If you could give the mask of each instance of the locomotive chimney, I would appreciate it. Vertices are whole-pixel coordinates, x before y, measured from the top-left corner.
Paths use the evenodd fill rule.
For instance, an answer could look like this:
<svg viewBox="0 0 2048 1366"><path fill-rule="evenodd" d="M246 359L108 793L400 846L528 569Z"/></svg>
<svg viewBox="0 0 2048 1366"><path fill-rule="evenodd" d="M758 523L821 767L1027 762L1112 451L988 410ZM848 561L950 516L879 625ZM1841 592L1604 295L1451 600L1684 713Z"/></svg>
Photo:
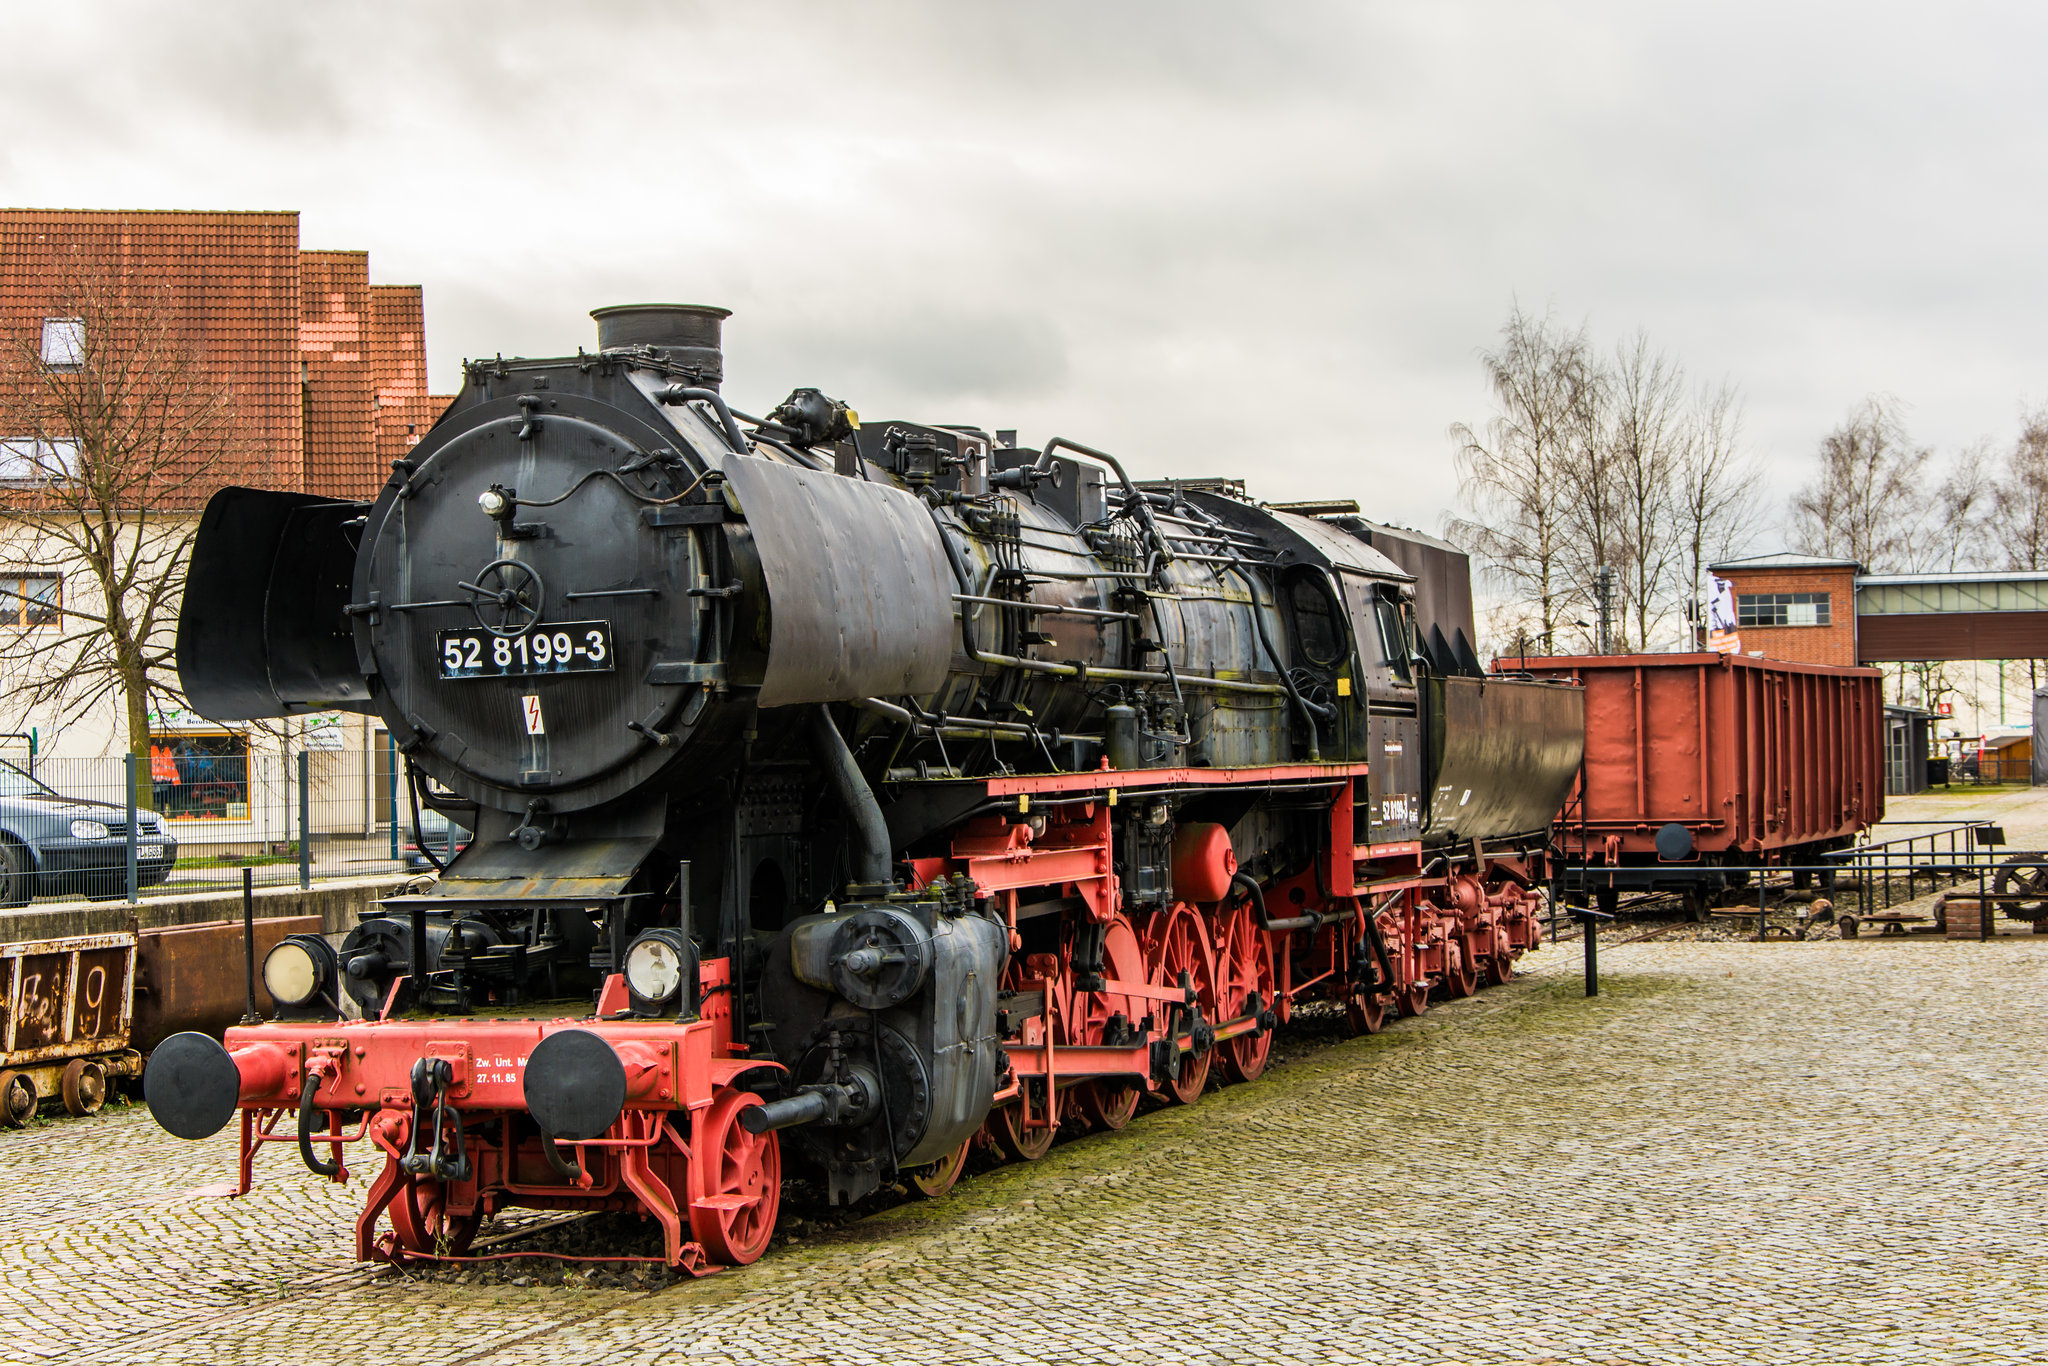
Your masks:
<svg viewBox="0 0 2048 1366"><path fill-rule="evenodd" d="M665 304L635 304L598 308L590 314L598 323L598 342L600 351L634 347L650 347L663 352L672 363L697 368L699 384L716 389L722 379L721 323L731 312L716 306Z"/></svg>

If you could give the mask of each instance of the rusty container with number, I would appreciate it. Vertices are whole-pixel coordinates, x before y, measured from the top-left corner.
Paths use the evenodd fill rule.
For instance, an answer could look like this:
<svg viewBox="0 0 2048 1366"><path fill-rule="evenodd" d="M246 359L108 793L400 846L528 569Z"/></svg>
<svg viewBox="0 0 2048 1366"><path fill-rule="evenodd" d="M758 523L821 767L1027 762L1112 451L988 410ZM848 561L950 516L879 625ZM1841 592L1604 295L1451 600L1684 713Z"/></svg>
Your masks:
<svg viewBox="0 0 2048 1366"><path fill-rule="evenodd" d="M71 1113L84 1115L100 1108L110 1077L140 1073L141 1059L130 1047L137 938L131 931L0 945L0 1001L6 1012L0 1023L0 1125L17 1128L33 1115L42 1099L60 1096Z"/></svg>

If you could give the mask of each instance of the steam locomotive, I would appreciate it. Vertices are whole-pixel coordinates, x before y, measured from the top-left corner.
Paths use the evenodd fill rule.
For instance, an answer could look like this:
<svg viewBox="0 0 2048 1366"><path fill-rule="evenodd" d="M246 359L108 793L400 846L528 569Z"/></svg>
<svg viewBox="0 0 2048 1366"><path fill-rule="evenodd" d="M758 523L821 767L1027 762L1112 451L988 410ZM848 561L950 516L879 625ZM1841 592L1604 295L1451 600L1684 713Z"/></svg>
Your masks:
<svg viewBox="0 0 2048 1366"><path fill-rule="evenodd" d="M1581 761L1583 694L1564 684L1484 677L1472 652L1467 566L1449 547L1362 520L1355 505L1262 506L1232 480L1134 481L1115 457L1060 437L1031 448L975 428L872 420L811 388L760 418L733 411L721 395L723 309L648 305L597 310L599 350L558 359L471 362L461 394L369 504L235 488L211 500L193 552L177 650L183 685L197 711L227 721L347 708L380 716L402 753L410 799L476 832L430 887L385 899L336 947L316 935L282 942L262 964L276 1019L160 1045L144 1081L154 1117L174 1135L205 1138L240 1116L243 1188L264 1142L293 1142L310 1170L340 1181L353 1143L384 1157L355 1230L359 1257L403 1260L462 1253L484 1218L509 1206L637 1211L659 1222L669 1263L694 1270L754 1260L768 1245L788 1158L840 1203L893 1184L942 1193L977 1142L1031 1160L1070 1122L1119 1129L1149 1100L1195 1102L1212 1076L1258 1078L1278 1026L1307 1001L1337 1002L1358 1031L1505 978L1538 939L1546 832Z"/></svg>

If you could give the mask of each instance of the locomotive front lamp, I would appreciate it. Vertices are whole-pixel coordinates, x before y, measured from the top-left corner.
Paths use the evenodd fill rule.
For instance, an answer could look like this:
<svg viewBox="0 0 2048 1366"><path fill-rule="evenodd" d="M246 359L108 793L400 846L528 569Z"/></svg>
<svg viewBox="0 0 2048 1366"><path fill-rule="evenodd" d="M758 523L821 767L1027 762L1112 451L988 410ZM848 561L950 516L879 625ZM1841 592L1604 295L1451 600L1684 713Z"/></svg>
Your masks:
<svg viewBox="0 0 2048 1366"><path fill-rule="evenodd" d="M310 935L293 935L279 942L265 957L261 970L264 987L278 1006L290 1010L304 1008L331 994L338 967L337 955L322 937Z"/></svg>
<svg viewBox="0 0 2048 1366"><path fill-rule="evenodd" d="M479 506L488 517L500 523L508 523L517 513L516 491L494 483L477 497Z"/></svg>
<svg viewBox="0 0 2048 1366"><path fill-rule="evenodd" d="M633 941L627 951L621 969L637 1006L643 1009L664 1006L674 1000L697 974L695 948L681 931L663 928L646 931Z"/></svg>

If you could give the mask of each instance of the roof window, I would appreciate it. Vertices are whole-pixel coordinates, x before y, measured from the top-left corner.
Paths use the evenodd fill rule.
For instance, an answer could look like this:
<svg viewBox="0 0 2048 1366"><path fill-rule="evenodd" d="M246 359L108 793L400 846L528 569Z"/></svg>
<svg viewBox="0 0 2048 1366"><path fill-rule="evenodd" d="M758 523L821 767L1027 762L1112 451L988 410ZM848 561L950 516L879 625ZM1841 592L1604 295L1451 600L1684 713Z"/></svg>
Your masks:
<svg viewBox="0 0 2048 1366"><path fill-rule="evenodd" d="M44 366L57 370L73 371L83 368L85 341L84 319L75 317L51 317L43 319L41 339L41 360Z"/></svg>

